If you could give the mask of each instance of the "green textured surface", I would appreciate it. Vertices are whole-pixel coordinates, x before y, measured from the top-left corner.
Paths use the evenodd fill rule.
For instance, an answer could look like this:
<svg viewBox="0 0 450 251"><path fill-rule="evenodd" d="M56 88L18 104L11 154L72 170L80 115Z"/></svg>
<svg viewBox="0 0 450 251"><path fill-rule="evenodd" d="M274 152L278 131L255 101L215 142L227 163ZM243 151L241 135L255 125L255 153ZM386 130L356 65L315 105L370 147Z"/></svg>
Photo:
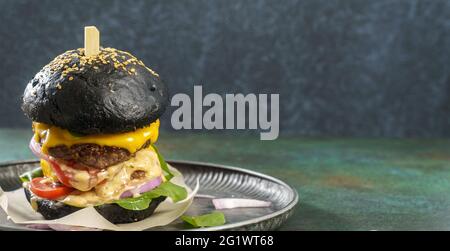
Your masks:
<svg viewBox="0 0 450 251"><path fill-rule="evenodd" d="M316 139L291 137L279 139L275 141L259 141L258 136L238 136L211 134L173 134L163 133L157 144L165 158L211 162L241 167L265 173L281 179L296 188L300 197L300 202L293 217L280 230L409 230L422 229L427 230L450 229L450 140L352 139L334 139L326 138ZM27 146L31 134L30 130L20 130L2 129L0 133L0 161L7 161L33 158Z"/></svg>

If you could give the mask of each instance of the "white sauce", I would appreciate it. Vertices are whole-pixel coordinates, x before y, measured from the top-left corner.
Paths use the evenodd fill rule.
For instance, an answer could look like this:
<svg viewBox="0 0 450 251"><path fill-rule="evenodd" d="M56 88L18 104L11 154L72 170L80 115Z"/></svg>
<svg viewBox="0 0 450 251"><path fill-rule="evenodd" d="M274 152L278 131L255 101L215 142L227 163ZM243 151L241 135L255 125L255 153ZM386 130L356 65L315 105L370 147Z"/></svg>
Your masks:
<svg viewBox="0 0 450 251"><path fill-rule="evenodd" d="M163 175L157 155L152 148L147 148L136 152L135 157L126 161L110 167L98 174L96 178L92 179L87 171L74 170L73 175L73 184L75 188L79 190L63 199L62 202L66 204L78 207L83 207L106 203L119 199L121 194L128 190L132 190L133 196L138 196L139 186L151 180ZM146 173L143 178L131 180L131 175L138 170Z"/></svg>

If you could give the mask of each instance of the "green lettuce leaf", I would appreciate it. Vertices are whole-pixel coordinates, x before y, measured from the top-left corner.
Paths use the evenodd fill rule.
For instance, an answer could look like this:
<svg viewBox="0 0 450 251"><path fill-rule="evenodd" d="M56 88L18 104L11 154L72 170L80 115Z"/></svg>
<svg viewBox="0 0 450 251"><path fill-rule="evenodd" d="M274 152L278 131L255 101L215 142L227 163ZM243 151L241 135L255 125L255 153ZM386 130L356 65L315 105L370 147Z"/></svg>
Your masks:
<svg viewBox="0 0 450 251"><path fill-rule="evenodd" d="M171 198L175 202L181 201L187 197L187 192L185 188L172 183L168 181L163 183L154 189L145 193L141 194L141 196L134 198L133 197L121 199L113 202L124 208L130 210L144 210L148 208L152 200L161 196L165 196Z"/></svg>
<svg viewBox="0 0 450 251"><path fill-rule="evenodd" d="M161 154L159 152L157 148L153 145L152 146L156 153L162 169L164 173L165 178L168 180L169 180L174 176L171 171L170 171L168 166Z"/></svg>
<svg viewBox="0 0 450 251"><path fill-rule="evenodd" d="M33 178L42 177L43 177L43 173L41 167L39 167L24 173L19 176L20 179L22 183L25 182L30 182Z"/></svg>
<svg viewBox="0 0 450 251"><path fill-rule="evenodd" d="M213 213L196 216L190 216L184 215L180 217L181 219L190 225L194 227L208 227L224 225L226 222L225 217L223 213L218 211L213 212Z"/></svg>

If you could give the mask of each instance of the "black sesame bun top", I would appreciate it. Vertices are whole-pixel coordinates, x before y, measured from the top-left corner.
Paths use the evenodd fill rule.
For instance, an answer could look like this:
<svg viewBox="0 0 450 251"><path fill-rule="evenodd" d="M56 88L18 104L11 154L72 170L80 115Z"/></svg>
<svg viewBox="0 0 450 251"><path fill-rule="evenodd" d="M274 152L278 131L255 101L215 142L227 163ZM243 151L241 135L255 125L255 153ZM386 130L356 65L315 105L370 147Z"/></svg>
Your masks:
<svg viewBox="0 0 450 251"><path fill-rule="evenodd" d="M84 56L84 49L72 50L59 55L39 72L35 76L28 84L24 92L22 109L31 120L56 126L81 135L95 134L118 133L130 131L146 126L158 119L163 113L168 103L168 93L167 88L154 71L146 67L143 62L128 53L111 48L101 48L99 54L92 56Z"/></svg>

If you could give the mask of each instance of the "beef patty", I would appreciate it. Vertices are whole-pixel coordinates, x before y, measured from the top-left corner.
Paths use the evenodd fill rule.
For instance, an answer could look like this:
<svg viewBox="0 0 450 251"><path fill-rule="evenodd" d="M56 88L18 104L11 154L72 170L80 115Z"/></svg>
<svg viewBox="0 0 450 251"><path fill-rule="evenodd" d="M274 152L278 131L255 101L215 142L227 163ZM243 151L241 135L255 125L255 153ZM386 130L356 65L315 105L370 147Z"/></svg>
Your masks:
<svg viewBox="0 0 450 251"><path fill-rule="evenodd" d="M102 146L95 144L76 144L69 147L65 145L60 145L53 147L48 148L48 154L53 157L57 159L62 159L68 161L74 161L85 165L91 167L102 169L112 165L114 165L127 160L131 158L134 154L130 153L127 149L111 146ZM150 146L150 140L148 140L139 150L146 147Z"/></svg>

